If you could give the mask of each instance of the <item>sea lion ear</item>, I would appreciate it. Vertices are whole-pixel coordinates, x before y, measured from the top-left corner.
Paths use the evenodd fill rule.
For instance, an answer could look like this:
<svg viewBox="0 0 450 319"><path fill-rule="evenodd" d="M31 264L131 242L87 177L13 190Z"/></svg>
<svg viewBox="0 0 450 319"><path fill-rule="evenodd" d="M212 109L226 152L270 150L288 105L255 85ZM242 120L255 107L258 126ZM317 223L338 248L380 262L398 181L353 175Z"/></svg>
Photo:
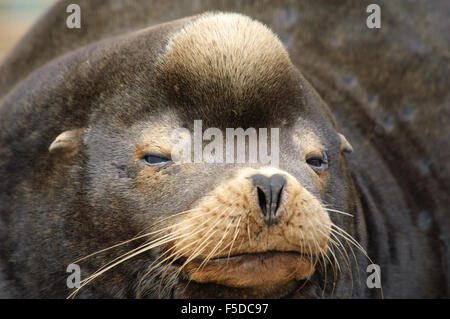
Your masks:
<svg viewBox="0 0 450 319"><path fill-rule="evenodd" d="M340 137L341 145L341 152L345 152L349 153L353 152L353 148L350 143L349 143L344 135L340 133L338 133L339 137Z"/></svg>
<svg viewBox="0 0 450 319"><path fill-rule="evenodd" d="M72 156L78 152L79 145L81 141L82 134L84 131L84 127L76 129L65 131L57 136L54 140L49 147L49 152L53 154L54 153L63 153L68 156Z"/></svg>

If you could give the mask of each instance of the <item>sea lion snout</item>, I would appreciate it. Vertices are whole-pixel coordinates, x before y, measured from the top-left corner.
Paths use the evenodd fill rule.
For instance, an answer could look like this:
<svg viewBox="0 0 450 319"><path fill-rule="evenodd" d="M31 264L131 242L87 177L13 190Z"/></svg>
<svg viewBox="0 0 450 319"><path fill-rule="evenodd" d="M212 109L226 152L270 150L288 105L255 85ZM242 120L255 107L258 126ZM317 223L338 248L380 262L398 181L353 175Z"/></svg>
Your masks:
<svg viewBox="0 0 450 319"><path fill-rule="evenodd" d="M169 247L177 258L184 261L179 270L187 273L191 280L199 282L211 282L234 287L252 287L269 284L275 286L286 284L291 280L301 280L314 273L314 262L317 257L326 253L330 234L331 220L318 199L308 191L290 173L277 169L268 167L259 169L249 168L242 169L233 177L223 182L210 193L203 197L187 214L183 214L171 229L172 234L184 234L181 238L173 242L173 246ZM260 274L272 274L273 278L263 284ZM254 271L247 271L250 265Z"/></svg>

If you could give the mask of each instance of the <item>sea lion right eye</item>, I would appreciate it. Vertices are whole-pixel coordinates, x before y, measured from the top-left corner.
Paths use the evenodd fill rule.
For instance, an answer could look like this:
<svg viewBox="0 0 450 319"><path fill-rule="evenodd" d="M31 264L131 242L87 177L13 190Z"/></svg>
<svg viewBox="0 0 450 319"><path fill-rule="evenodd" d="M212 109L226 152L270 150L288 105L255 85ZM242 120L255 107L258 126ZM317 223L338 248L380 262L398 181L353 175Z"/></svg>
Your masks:
<svg viewBox="0 0 450 319"><path fill-rule="evenodd" d="M156 166L165 164L172 161L171 160L171 159L164 157L159 156L150 154L146 154L143 158L144 162L148 165L152 166Z"/></svg>
<svg viewBox="0 0 450 319"><path fill-rule="evenodd" d="M306 159L307 164L314 170L317 171L322 171L327 169L328 167L328 159L327 152L323 151L321 155L316 155L308 156Z"/></svg>

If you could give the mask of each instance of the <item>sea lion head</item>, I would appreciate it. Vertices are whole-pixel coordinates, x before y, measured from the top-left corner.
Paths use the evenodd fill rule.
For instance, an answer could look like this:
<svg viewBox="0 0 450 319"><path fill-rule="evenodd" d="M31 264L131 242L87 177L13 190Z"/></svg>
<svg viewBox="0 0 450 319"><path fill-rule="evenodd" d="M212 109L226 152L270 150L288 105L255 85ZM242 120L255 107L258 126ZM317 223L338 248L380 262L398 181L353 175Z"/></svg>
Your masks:
<svg viewBox="0 0 450 319"><path fill-rule="evenodd" d="M82 209L89 210L89 222L97 234L93 235L110 253L116 249L124 249L85 267L103 266L100 272L84 280L80 293L88 289L92 280L102 276L101 284L113 291L120 285L128 287L139 297L280 297L298 292L304 296L313 296L314 279L323 283L325 268L336 283L345 264L338 262L339 241L344 241L348 214L355 210L353 187L343 153L353 149L338 131L328 107L293 64L279 39L263 24L239 14L209 13L176 24L174 28L144 30L134 35L134 46L142 52L144 38L156 34L160 40L151 52L141 53L147 60L124 60L119 73L109 71L114 78L107 94L100 94L86 126L62 132L49 146L51 156L81 165L86 203ZM173 151L180 143L180 128L190 160L175 160ZM232 128L234 133L244 132L246 146L227 149L228 143L235 143L235 137L227 135ZM115 67L104 58L91 63ZM207 160L213 145L218 145L212 154L218 161ZM250 141L256 136L257 148L252 148ZM263 154L271 159L276 161L264 161ZM83 252L95 253L84 246ZM134 52L128 43L126 52ZM256 161L250 160L256 151Z"/></svg>

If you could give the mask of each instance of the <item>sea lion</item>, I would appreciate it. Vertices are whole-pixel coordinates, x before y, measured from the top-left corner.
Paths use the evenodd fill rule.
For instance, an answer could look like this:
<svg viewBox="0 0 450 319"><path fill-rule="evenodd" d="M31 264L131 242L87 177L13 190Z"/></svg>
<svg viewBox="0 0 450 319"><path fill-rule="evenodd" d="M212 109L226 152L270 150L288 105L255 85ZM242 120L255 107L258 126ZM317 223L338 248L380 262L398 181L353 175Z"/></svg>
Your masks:
<svg viewBox="0 0 450 319"><path fill-rule="evenodd" d="M5 96L0 107L1 135L0 171L6 178L0 189L2 224L2 256L3 276L11 296L34 297L288 297L409 297L441 297L447 294L446 250L438 251L437 235L447 230L448 219L440 213L421 212L416 219L411 217L415 201L407 198L390 168L390 158L380 158L372 146L385 139L376 139L364 148L364 134L341 118L348 115L348 109L334 105L341 97L316 78L320 72L307 72L343 124L344 137L326 104L302 75L303 69L316 71L313 65L296 64L302 55L289 55L275 35L260 23L240 15L215 13L192 17L133 31L84 46L94 39L88 37L52 52L69 53L39 68ZM170 132L177 127L192 129L194 119L201 119L206 127L269 127L280 127L280 166L276 168L255 165L175 164L170 159ZM74 262L80 264L85 285L75 293L66 286L66 266ZM369 289L366 284L366 266L371 263L380 264L382 289ZM347 164L344 153L352 151L349 139L356 150L366 149L369 160L357 156ZM28 51L19 48L2 69L11 68L14 61ZM350 76L342 81L347 90L355 89L354 77ZM43 54L35 59L41 65L50 60L50 55ZM32 61L20 77L39 67ZM445 188L432 195L444 200ZM429 222L431 213L440 224ZM103 266L99 275L89 276ZM418 261L416 256L425 256L425 261ZM301 74L295 65L303 66Z"/></svg>

